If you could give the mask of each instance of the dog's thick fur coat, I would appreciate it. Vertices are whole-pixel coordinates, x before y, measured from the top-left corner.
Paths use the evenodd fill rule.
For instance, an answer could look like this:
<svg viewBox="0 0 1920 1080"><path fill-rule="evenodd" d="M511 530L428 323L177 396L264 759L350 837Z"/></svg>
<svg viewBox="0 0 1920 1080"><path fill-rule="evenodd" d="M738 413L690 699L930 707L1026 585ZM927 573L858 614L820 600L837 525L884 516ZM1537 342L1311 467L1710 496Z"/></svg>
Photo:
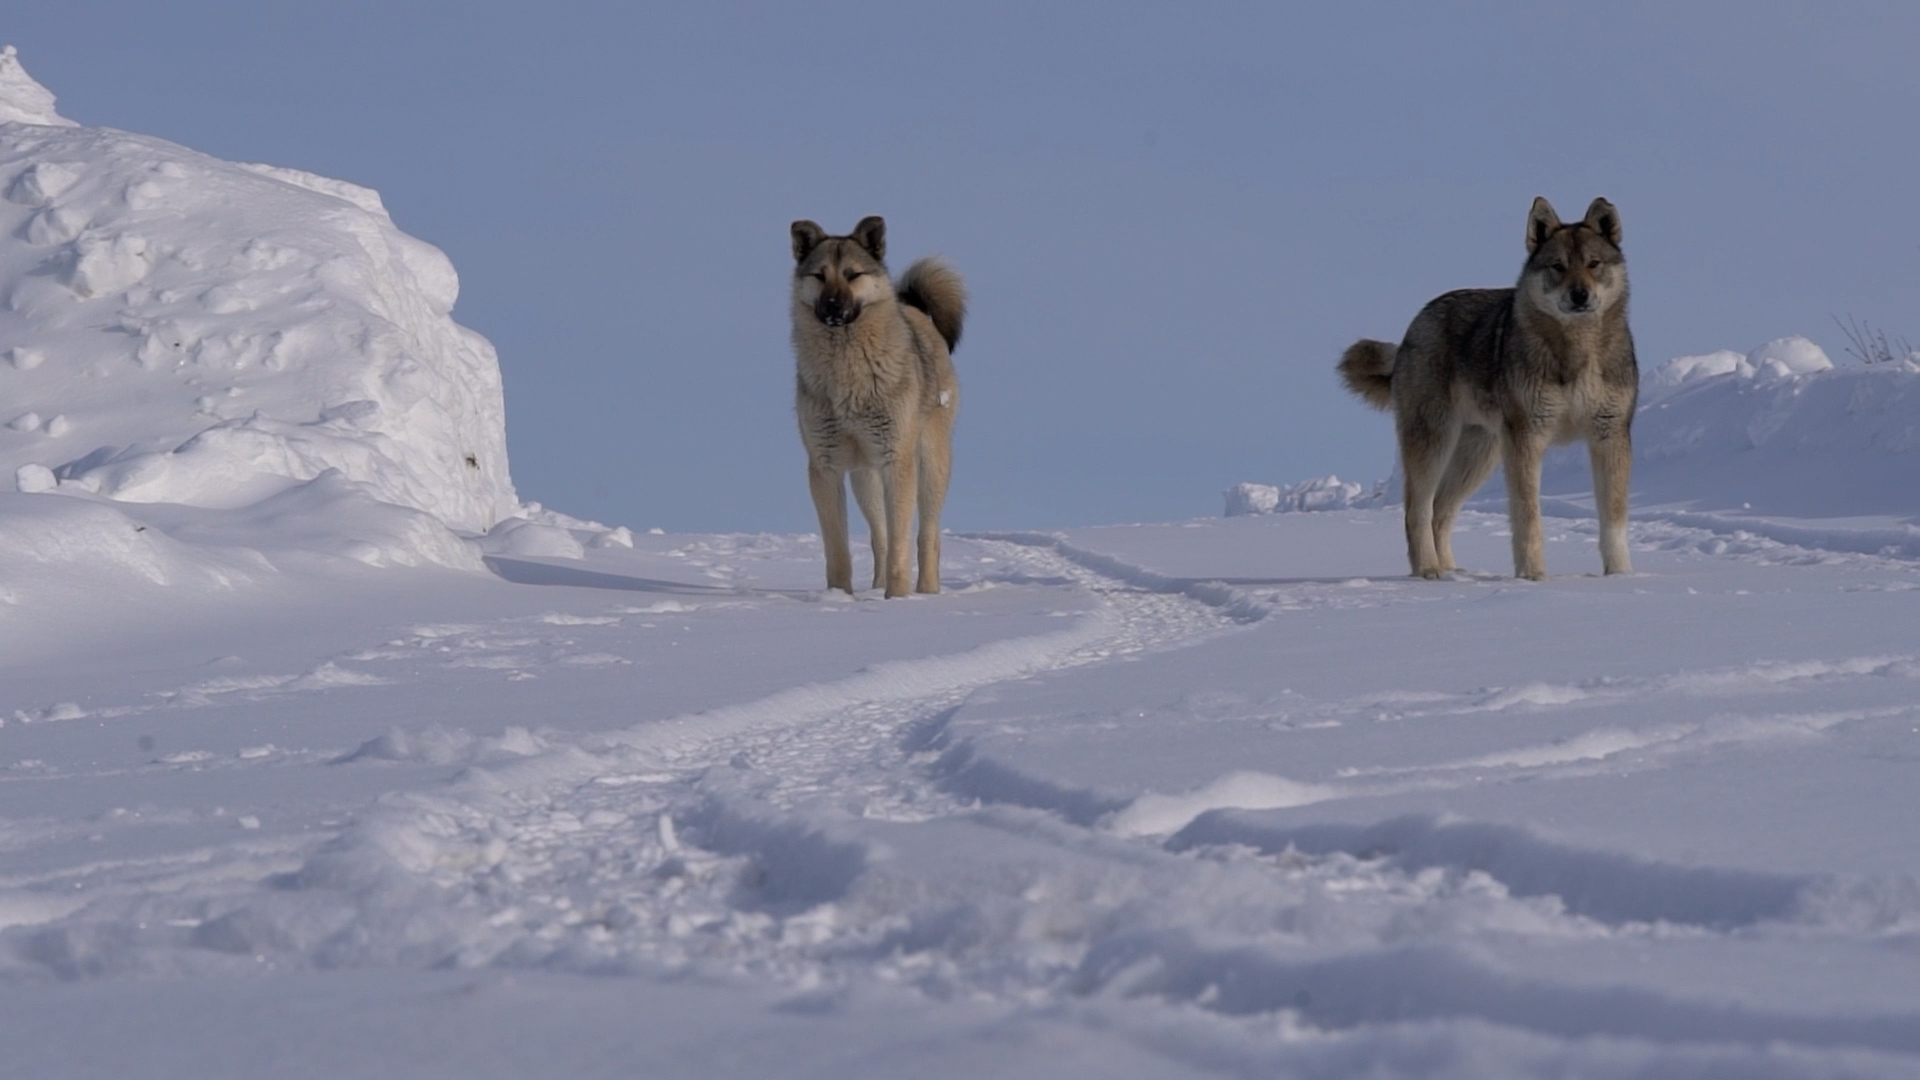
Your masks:
<svg viewBox="0 0 1920 1080"><path fill-rule="evenodd" d="M1349 389L1373 406L1394 412L1405 485L1405 525L1411 571L1417 576L1434 579L1454 569L1450 532L1460 506L1500 462L1504 465L1516 576L1536 580L1546 577L1538 500L1541 461L1549 445L1583 438L1588 446L1601 529L1600 546L1605 574L1631 572L1626 536L1631 428L1639 377L1627 316L1629 290L1618 213L1608 200L1596 198L1582 221L1564 225L1545 198L1535 198L1526 226L1527 259L1516 288L1458 290L1435 298L1415 317L1400 345L1363 339L1347 349L1338 367Z"/></svg>
<svg viewBox="0 0 1920 1080"><path fill-rule="evenodd" d="M917 592L939 592L940 518L950 477L952 431L958 404L958 386L951 360L966 313L966 295L960 275L938 258L920 258L894 283L885 267L885 222L870 215L847 236L828 236L814 221L794 221L791 230L795 268L791 300L792 340L797 362L796 412L808 462L808 479L825 546L828 588L853 591L845 489L849 472L856 501L868 523L874 559L873 587L894 598L908 593L911 563L907 539L916 505L919 515Z"/></svg>

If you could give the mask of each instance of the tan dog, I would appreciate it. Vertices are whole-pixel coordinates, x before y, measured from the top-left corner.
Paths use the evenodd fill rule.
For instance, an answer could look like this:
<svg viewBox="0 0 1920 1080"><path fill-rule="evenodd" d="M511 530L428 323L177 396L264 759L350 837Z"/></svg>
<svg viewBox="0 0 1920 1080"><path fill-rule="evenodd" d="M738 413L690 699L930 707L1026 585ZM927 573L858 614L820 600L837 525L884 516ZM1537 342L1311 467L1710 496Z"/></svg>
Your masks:
<svg viewBox="0 0 1920 1080"><path fill-rule="evenodd" d="M1638 372L1627 316L1629 290L1618 212L1604 197L1593 200L1583 221L1564 225L1544 197L1534 199L1525 237L1529 255L1516 288L1449 291L1428 304L1412 322L1401 345L1363 339L1347 349L1338 367L1349 388L1370 404L1394 413L1405 482L1405 526L1412 574L1431 579L1455 569L1449 538L1460 505L1483 483L1498 460L1504 464L1516 576L1537 580L1546 576L1538 501L1541 461L1549 444L1587 441L1601 527L1600 546L1605 574L1631 572L1626 535L1631 450L1630 429L1637 398Z"/></svg>
<svg viewBox="0 0 1920 1080"><path fill-rule="evenodd" d="M920 258L894 283L885 268L885 222L870 215L845 237L830 237L813 221L797 221L790 227L796 267L791 295L792 338L797 364L796 412L808 462L808 478L826 552L828 587L853 592L844 475L850 472L856 500L868 523L875 566L873 586L892 598L908 593L911 564L907 539L916 505L919 513L917 592L939 592L940 519L950 475L952 434L959 390L949 354L959 340L967 299L960 275L936 258Z"/></svg>

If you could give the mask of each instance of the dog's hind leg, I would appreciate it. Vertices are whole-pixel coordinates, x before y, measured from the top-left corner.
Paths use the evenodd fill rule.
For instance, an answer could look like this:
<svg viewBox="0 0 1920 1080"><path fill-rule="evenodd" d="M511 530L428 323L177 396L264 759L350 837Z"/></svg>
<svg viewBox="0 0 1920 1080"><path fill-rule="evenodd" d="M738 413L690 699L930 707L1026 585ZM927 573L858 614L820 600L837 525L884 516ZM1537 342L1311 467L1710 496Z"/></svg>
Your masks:
<svg viewBox="0 0 1920 1080"><path fill-rule="evenodd" d="M938 593L940 588L939 576L941 553L940 521L950 477L951 461L951 414L944 421L938 417L926 421L920 442L917 488L918 514L918 572L916 591L923 593Z"/></svg>
<svg viewBox="0 0 1920 1080"><path fill-rule="evenodd" d="M1515 431L1510 424L1503 433L1503 464L1509 504L1510 527L1516 577L1536 581L1545 579L1544 545L1539 505L1540 468L1548 444L1544 434L1531 431Z"/></svg>
<svg viewBox="0 0 1920 1080"><path fill-rule="evenodd" d="M840 589L852 594L852 568L847 526L845 484L840 470L818 464L809 466L809 488L816 508L826 560L828 589Z"/></svg>
<svg viewBox="0 0 1920 1080"><path fill-rule="evenodd" d="M1411 573L1418 578L1438 579L1446 568L1435 548L1434 515L1435 497L1452 455L1459 433L1458 424L1435 425L1420 417L1396 414L1405 485L1404 492L1405 527Z"/></svg>
<svg viewBox="0 0 1920 1080"><path fill-rule="evenodd" d="M1460 507L1486 480L1499 460L1499 445L1494 433L1483 427L1471 426L1462 430L1434 497L1433 536L1437 562L1443 573L1458 569L1451 548L1451 533Z"/></svg>
<svg viewBox="0 0 1920 1080"><path fill-rule="evenodd" d="M1604 574L1632 573L1627 541L1628 495L1631 466L1630 438L1625 431L1589 439L1589 455L1595 490L1595 500L1600 522L1600 545Z"/></svg>
<svg viewBox="0 0 1920 1080"><path fill-rule="evenodd" d="M883 589L886 584L886 569L888 562L889 538L885 508L884 486L879 471L868 467L851 470L850 477L856 503L869 526L873 565L873 589Z"/></svg>

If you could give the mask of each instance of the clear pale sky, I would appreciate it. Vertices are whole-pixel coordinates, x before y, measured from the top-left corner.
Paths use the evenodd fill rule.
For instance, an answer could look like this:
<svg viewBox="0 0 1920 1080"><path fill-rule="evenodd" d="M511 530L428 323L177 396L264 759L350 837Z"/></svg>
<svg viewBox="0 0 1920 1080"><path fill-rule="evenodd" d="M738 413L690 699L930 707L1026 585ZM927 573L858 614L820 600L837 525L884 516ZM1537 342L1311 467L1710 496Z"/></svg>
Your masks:
<svg viewBox="0 0 1920 1080"><path fill-rule="evenodd" d="M1383 477L1393 462L1390 424L1343 394L1331 372L1340 349L1360 335L1397 339L1422 302L1451 287L1509 285L1519 269L1527 203L1543 193L1569 218L1602 193L1622 211L1641 363L1805 333L1843 360L1835 313L1918 339L1919 5L1907 4L794 4L474 3L65 0L8 4L0 32L73 120L162 136L224 158L294 166L378 188L400 226L448 251L463 279L456 317L497 344L505 373L513 473L522 497L611 523L682 530L812 529L790 397L788 222L806 216L839 233L870 212L888 217L894 266L937 250L968 276L976 306L956 361L964 390L949 527L976 528L1173 519L1220 513L1220 491L1234 482Z"/></svg>

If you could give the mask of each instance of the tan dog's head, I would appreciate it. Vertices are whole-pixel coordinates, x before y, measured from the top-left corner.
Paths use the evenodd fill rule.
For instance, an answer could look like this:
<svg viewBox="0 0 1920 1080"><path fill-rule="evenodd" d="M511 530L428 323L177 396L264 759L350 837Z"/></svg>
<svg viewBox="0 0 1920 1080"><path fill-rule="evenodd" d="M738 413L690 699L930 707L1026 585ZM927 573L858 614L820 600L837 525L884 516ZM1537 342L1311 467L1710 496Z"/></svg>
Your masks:
<svg viewBox="0 0 1920 1080"><path fill-rule="evenodd" d="M844 327L856 321L866 306L893 297L893 289L884 263L885 243L885 222L880 216L869 216L860 221L849 236L829 237L820 226L809 220L793 222L791 232L796 267L793 292L796 305L811 311L819 322L830 327Z"/></svg>
<svg viewBox="0 0 1920 1080"><path fill-rule="evenodd" d="M1521 289L1533 306L1564 321L1588 318L1608 311L1627 295L1628 284L1624 257L1619 246L1622 234L1617 209L1605 198L1595 198L1582 221L1564 225L1545 197L1535 197L1528 219L1526 241L1529 257L1521 279Z"/></svg>

